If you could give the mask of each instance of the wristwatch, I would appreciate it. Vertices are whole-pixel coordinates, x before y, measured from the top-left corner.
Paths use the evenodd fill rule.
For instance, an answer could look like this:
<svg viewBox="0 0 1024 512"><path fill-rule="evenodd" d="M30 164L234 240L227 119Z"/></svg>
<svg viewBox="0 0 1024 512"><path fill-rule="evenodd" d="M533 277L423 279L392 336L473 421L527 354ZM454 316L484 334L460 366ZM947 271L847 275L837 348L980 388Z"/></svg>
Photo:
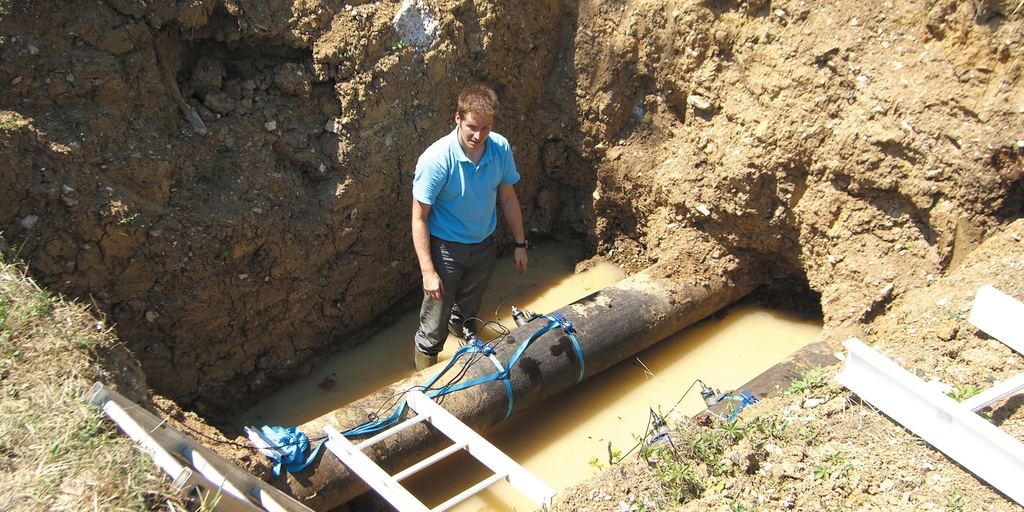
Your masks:
<svg viewBox="0 0 1024 512"><path fill-rule="evenodd" d="M515 248L528 248L529 246L529 241L527 240L526 239L523 243L515 242Z"/></svg>

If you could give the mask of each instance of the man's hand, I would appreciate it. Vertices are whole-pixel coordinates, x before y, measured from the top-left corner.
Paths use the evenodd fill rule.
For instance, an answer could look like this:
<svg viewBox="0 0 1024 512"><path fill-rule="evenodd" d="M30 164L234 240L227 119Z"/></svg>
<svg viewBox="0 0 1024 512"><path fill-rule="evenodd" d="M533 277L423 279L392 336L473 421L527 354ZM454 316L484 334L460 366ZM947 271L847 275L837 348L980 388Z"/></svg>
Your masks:
<svg viewBox="0 0 1024 512"><path fill-rule="evenodd" d="M436 272L431 272L422 274L423 280L423 289L425 294L438 301L442 300L443 293L444 293L442 281Z"/></svg>
<svg viewBox="0 0 1024 512"><path fill-rule="evenodd" d="M514 256L514 266L520 270L519 275L521 276L526 272L528 264L528 259L527 252L526 248L515 248L513 258Z"/></svg>
<svg viewBox="0 0 1024 512"><path fill-rule="evenodd" d="M412 233L413 243L420 266L423 283L423 289L425 294L436 300L441 300L444 292L441 280L433 265L430 248L430 237L427 219L431 206L413 199L412 204Z"/></svg>
<svg viewBox="0 0 1024 512"><path fill-rule="evenodd" d="M515 241L526 240L522 220L522 215L519 202L516 194L512 185L498 185L497 190L498 201L501 206L502 212L511 229ZM522 275L527 271L528 256L527 258L526 248L518 247L514 251L514 266L520 270L520 275Z"/></svg>

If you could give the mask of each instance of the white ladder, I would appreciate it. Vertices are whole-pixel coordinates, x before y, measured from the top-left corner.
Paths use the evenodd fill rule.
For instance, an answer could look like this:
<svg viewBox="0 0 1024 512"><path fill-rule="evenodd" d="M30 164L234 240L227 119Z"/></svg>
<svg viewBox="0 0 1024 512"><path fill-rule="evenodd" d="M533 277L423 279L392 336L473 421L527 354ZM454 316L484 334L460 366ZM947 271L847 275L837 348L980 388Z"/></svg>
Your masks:
<svg viewBox="0 0 1024 512"><path fill-rule="evenodd" d="M412 391L407 394L407 404L417 415L355 445L330 425L323 427L329 438L325 445L350 469L400 512L440 512L448 509L476 494L493 484L504 479L541 508L548 509L556 492L420 391ZM492 471L491 476L432 509L428 508L398 482L463 449ZM362 450L425 420L452 440L454 444L391 476L361 451Z"/></svg>
<svg viewBox="0 0 1024 512"><path fill-rule="evenodd" d="M210 510L229 512L247 512L264 510L274 512L313 512L312 510L270 484L261 480L180 431L170 426L167 422L98 381L89 391L86 400L102 409L106 415L120 427L123 432L150 454L156 464L165 471L173 481L173 485L177 491L198 492Z"/></svg>
<svg viewBox="0 0 1024 512"><path fill-rule="evenodd" d="M971 398L958 403L856 338L852 338L843 343L849 352L844 369L835 379L842 384L1019 504L1024 505L1024 488L1020 484L1024 479L1024 444L981 417L975 412L1024 388L1024 374L1019 374ZM989 285L978 289L969 320L975 326L1019 352L1024 351L1024 327L1024 305Z"/></svg>

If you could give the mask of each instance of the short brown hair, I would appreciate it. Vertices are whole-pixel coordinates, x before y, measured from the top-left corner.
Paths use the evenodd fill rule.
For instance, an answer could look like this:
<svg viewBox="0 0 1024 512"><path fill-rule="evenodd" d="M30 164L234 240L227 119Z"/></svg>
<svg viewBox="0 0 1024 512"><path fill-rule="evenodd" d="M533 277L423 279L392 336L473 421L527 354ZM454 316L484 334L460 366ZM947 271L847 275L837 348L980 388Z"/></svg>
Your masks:
<svg viewBox="0 0 1024 512"><path fill-rule="evenodd" d="M498 111L500 107L497 96L493 89L485 85L478 84L469 86L463 89L458 98L457 107L457 111L460 116L464 116L469 112L479 115L494 116Z"/></svg>

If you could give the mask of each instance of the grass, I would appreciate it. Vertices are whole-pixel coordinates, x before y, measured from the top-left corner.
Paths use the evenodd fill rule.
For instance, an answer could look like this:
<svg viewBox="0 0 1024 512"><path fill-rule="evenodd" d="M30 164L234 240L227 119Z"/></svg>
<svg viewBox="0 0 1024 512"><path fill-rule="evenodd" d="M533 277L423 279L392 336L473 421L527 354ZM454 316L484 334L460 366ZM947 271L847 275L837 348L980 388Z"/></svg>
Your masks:
<svg viewBox="0 0 1024 512"><path fill-rule="evenodd" d="M15 112L9 111L0 111L0 132L6 132L12 130L28 123L28 121ZM0 12L0 16L2 16L3 12ZM0 9L2 9L2 5L0 5Z"/></svg>
<svg viewBox="0 0 1024 512"><path fill-rule="evenodd" d="M826 374L820 365L808 371L801 371L801 377L791 382L790 387L784 391L784 395L792 395L801 394L806 392L812 390L828 386L831 382L830 376Z"/></svg>
<svg viewBox="0 0 1024 512"><path fill-rule="evenodd" d="M94 406L87 403L83 398L97 376L103 372L103 354L117 343L116 338L90 315L87 308L41 289L28 278L22 266L9 263L0 254L0 510L38 511L51 510L184 510L182 503L169 498L172 492L169 479Z"/></svg>
<svg viewBox="0 0 1024 512"><path fill-rule="evenodd" d="M746 419L741 416L729 421L721 420L708 424L684 422L673 426L671 442L648 445L641 449L640 456L651 474L660 484L657 490L637 499L644 509L668 509L699 498L720 499L733 510L758 510L756 503L742 503L735 491L726 490L738 477L759 471L762 462L769 459L769 452L784 446L786 450L805 451L804 468L795 477L828 482L831 487L848 487L855 476L856 469L845 451L817 452L809 448L820 444L820 429L828 426L817 420L796 428L784 419L757 417ZM802 373L783 394L792 396L812 392L824 395L835 395L836 386L824 369L817 367Z"/></svg>
<svg viewBox="0 0 1024 512"><path fill-rule="evenodd" d="M954 389L946 394L958 402L961 402L979 394L983 391L982 388L969 384L963 385L957 384Z"/></svg>

